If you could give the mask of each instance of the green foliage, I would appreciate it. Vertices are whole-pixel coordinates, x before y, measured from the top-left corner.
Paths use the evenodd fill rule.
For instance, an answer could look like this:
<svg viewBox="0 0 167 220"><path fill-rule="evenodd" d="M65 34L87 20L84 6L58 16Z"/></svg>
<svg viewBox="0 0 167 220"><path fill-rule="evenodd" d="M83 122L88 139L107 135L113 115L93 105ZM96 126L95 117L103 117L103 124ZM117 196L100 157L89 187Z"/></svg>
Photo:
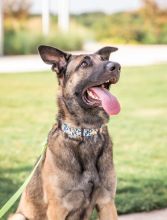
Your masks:
<svg viewBox="0 0 167 220"><path fill-rule="evenodd" d="M99 41L114 43L130 43L153 44L167 44L167 30L166 26L167 20L167 13L163 11L158 10L155 14L151 13L148 8L147 10L143 9L135 12L123 12L109 15L102 13L83 13L85 14L75 16L75 19L82 25L92 30L94 34L95 39Z"/></svg>
<svg viewBox="0 0 167 220"><path fill-rule="evenodd" d="M38 43L38 42L35 37L31 36L28 32L24 30L22 31L16 31L12 29L9 30L5 32L4 47L4 52L6 55L10 54L10 55L14 54L18 55L19 54L28 54L36 52L35 50L36 50Z"/></svg>
<svg viewBox="0 0 167 220"><path fill-rule="evenodd" d="M167 168L166 157L167 151L166 144L167 104L166 99L167 89L166 85L167 77L166 71L167 65L154 65L156 66L139 67L123 68L121 78L119 83L111 87L112 93L116 95L120 101L122 108L121 113L117 116L111 118L109 124L110 135L112 134L114 145L114 158L118 179L118 184L116 200L117 206L119 213L126 213L138 211L147 211L162 208L167 206ZM1 136L0 141L1 150L0 157L0 207L15 192L32 169L33 165L41 150L41 144L46 137L54 122L56 109L55 100L55 91L57 91L57 85L55 82L55 77L53 73L42 73L6 74L0 74L0 113L1 117L0 124L0 132ZM91 219L96 219L95 211Z"/></svg>
<svg viewBox="0 0 167 220"><path fill-rule="evenodd" d="M5 29L4 48L5 54L25 54L36 53L37 46L42 43L49 44L65 50L78 50L82 49L84 41L89 40L94 40L110 44L131 44L129 43L138 44L167 44L167 11L159 9L154 1L147 0L143 0L144 6L137 11L131 12L122 12L109 15L101 12L89 13L84 13L80 15L71 15L70 31L66 34L61 33L58 29L57 24L57 16L51 16L50 28L51 30L49 36L47 37L42 36L41 24L41 20L40 16L28 16L30 17L21 16L18 20L18 17L13 15L10 18L10 12L5 19Z"/></svg>
<svg viewBox="0 0 167 220"><path fill-rule="evenodd" d="M48 37L45 37L40 34L39 34L25 30L19 30L15 31L14 29L10 29L5 32L4 48L4 52L6 55L11 54L33 54L37 53L37 47L41 44L46 44L58 47L65 50L80 50L82 47L83 41L81 37L76 34L72 34L72 33L65 34L58 32L55 34Z"/></svg>
<svg viewBox="0 0 167 220"><path fill-rule="evenodd" d="M19 20L16 18L7 17L5 20L5 29L4 46L4 50L5 54L32 54L37 53L37 47L41 44L46 44L58 47L65 50L78 50L82 49L84 37L83 33L84 29L83 30L72 22L70 30L68 33L63 33L58 30L57 24L56 17L51 17L50 28L50 32L48 36L46 36L42 35L41 25L41 21L39 16L32 16L25 19L21 19Z"/></svg>
<svg viewBox="0 0 167 220"><path fill-rule="evenodd" d="M166 44L167 42L167 24L165 25L164 25L161 31L159 38L159 43L162 44Z"/></svg>

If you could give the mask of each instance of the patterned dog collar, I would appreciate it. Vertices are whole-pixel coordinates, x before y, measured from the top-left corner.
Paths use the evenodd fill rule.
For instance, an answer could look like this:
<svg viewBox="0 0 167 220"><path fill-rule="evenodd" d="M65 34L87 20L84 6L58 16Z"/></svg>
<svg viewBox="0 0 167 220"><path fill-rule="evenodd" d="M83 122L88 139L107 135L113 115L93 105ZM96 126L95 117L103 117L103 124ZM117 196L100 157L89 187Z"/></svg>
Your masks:
<svg viewBox="0 0 167 220"><path fill-rule="evenodd" d="M100 132L104 126L104 125L100 128L95 129L87 128L80 128L70 127L67 123L63 123L62 121L61 126L61 128L64 133L69 134L67 135L71 138L86 137L90 137L98 134L98 132Z"/></svg>

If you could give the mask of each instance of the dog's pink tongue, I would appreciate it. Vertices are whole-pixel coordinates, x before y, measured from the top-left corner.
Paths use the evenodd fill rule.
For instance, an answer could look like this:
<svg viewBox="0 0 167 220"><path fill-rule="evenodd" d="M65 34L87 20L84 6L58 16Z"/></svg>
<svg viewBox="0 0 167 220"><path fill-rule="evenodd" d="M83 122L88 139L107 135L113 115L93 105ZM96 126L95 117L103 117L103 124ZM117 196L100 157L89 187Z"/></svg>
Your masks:
<svg viewBox="0 0 167 220"><path fill-rule="evenodd" d="M120 111L120 105L116 97L111 94L107 89L100 87L93 87L89 89L98 96L101 101L103 109L110 115L115 115L119 113Z"/></svg>

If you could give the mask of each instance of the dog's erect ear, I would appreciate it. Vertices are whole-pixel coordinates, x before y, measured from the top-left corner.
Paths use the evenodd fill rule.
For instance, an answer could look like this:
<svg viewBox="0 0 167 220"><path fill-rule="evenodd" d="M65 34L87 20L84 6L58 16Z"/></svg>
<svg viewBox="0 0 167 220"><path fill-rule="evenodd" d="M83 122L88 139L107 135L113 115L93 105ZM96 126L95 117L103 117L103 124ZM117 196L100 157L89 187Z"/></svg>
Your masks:
<svg viewBox="0 0 167 220"><path fill-rule="evenodd" d="M39 53L42 59L45 63L53 65L52 66L52 70L56 72L61 77L62 74L66 68L67 64L68 61L71 55L64 52L56 48L48 46L42 45L38 47L38 49Z"/></svg>
<svg viewBox="0 0 167 220"><path fill-rule="evenodd" d="M113 51L114 52L118 50L118 48L109 46L105 46L107 47L104 47L97 51L95 54L99 54L103 60L109 60L110 55Z"/></svg>

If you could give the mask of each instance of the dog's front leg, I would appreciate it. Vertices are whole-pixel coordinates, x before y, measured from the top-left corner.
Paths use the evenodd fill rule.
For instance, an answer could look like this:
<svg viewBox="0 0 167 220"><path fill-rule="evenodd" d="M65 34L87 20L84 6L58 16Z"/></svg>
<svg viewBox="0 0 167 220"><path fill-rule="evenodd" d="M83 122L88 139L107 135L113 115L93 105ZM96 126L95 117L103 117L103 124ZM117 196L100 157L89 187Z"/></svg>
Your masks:
<svg viewBox="0 0 167 220"><path fill-rule="evenodd" d="M47 211L47 219L50 220L64 220L66 217L68 213L67 209L66 209L58 204L59 203L54 203L52 200L51 204L49 204Z"/></svg>
<svg viewBox="0 0 167 220"><path fill-rule="evenodd" d="M115 205L115 203L114 202L110 202L108 203L102 205L104 206L98 206L99 212L99 220L116 220L118 219L117 215L117 211Z"/></svg>

